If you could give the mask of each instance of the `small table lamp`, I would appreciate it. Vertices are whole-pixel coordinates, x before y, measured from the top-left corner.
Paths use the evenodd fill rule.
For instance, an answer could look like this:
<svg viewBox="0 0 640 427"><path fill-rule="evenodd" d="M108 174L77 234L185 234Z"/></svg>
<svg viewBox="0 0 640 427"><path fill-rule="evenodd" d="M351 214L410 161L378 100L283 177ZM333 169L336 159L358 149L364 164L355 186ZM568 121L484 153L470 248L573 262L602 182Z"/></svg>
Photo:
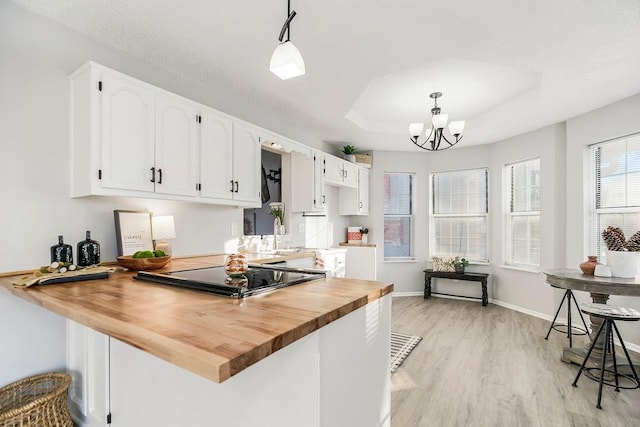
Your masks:
<svg viewBox="0 0 640 427"><path fill-rule="evenodd" d="M174 222L174 217L170 215L163 216L152 216L152 235L155 242L155 250L163 250L168 255L172 255L172 249L170 244L165 240L176 238Z"/></svg>

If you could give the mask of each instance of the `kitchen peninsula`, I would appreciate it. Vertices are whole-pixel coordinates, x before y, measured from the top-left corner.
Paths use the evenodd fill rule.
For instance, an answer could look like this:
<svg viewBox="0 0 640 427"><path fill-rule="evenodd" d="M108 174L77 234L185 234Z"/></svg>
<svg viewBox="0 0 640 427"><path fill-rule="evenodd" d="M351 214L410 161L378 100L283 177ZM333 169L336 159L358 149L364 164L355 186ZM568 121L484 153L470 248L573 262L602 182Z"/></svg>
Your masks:
<svg viewBox="0 0 640 427"><path fill-rule="evenodd" d="M25 290L12 288L11 277L0 278L0 287L18 297L39 305L68 319L68 364L75 382L70 391L72 404L82 415L83 425L98 425L109 413L112 425L218 425L233 426L276 425L281 426L390 425L389 351L390 315L392 284L336 278L311 281L253 297L237 300L133 280L132 272L114 272L109 279L36 286ZM163 271L222 265L224 256L207 256L173 260ZM261 262L278 262L279 256L266 256ZM74 371L84 366L83 373Z"/></svg>

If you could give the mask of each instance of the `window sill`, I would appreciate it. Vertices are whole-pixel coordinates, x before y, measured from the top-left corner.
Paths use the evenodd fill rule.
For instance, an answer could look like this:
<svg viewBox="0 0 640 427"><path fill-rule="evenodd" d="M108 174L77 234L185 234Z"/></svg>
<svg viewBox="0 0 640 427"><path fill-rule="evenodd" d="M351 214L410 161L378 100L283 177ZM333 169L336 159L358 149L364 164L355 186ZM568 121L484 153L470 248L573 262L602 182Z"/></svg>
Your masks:
<svg viewBox="0 0 640 427"><path fill-rule="evenodd" d="M528 267L524 266L508 265L504 264L499 266L501 267L499 268L505 269L524 272L528 273L537 274L541 273L543 271L538 267Z"/></svg>
<svg viewBox="0 0 640 427"><path fill-rule="evenodd" d="M416 263L419 261L415 258L384 258L383 262L386 263Z"/></svg>

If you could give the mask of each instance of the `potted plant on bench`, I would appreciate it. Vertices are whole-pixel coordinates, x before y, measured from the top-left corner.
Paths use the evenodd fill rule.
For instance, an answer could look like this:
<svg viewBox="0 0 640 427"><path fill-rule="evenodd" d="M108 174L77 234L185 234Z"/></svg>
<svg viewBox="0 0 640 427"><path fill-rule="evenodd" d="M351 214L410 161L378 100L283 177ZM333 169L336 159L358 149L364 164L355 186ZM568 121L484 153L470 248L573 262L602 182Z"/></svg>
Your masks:
<svg viewBox="0 0 640 427"><path fill-rule="evenodd" d="M455 272L458 273L464 274L465 270L465 267L468 266L469 262L467 259L456 256L452 262L453 265L455 269Z"/></svg>

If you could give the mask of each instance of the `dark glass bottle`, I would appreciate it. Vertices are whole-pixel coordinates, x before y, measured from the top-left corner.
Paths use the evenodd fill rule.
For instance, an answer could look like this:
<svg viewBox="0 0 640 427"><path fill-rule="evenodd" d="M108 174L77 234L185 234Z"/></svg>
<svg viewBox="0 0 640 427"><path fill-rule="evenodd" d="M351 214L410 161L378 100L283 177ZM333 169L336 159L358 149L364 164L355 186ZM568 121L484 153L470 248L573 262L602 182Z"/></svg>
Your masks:
<svg viewBox="0 0 640 427"><path fill-rule="evenodd" d="M77 265L81 266L85 266L96 265L100 263L100 243L94 240L91 240L90 231L86 231L86 240L82 241L77 244L77 256L78 258Z"/></svg>
<svg viewBox="0 0 640 427"><path fill-rule="evenodd" d="M58 244L51 247L50 250L51 258L51 262L60 262L73 263L73 253L72 246L64 243L62 235L58 235Z"/></svg>

